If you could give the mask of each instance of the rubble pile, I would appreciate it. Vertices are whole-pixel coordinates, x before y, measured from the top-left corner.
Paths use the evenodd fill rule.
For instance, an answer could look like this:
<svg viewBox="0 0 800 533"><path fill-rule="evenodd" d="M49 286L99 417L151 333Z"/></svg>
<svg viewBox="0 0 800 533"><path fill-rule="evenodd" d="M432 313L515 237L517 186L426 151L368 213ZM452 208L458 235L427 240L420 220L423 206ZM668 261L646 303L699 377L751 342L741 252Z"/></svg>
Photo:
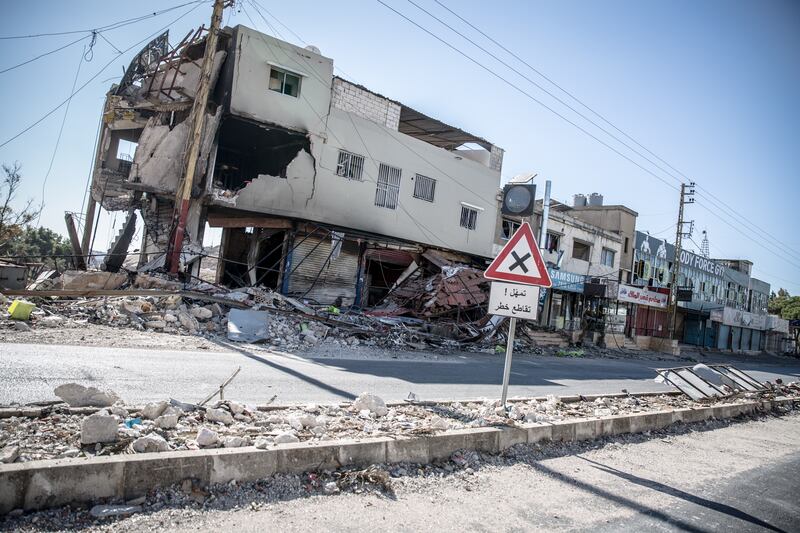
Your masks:
<svg viewBox="0 0 800 533"><path fill-rule="evenodd" d="M394 314L408 314L421 318L437 317L454 313L465 312L483 304L488 300L489 282L479 270L465 266L443 267L441 272L429 277L421 277L407 282L399 288L387 299L394 309Z"/></svg>
<svg viewBox="0 0 800 533"><path fill-rule="evenodd" d="M205 407L174 401L154 402L138 408L124 406L121 401L91 414L79 414L57 404L39 418L13 417L0 419L0 457L6 462L128 453L138 453L252 446L265 450L277 444L375 437L419 436L457 429L513 425L656 411L713 404L709 401L697 402L680 395L606 397L565 403L556 397L512 401L506 410L497 400L426 404L410 403L390 407L378 396L366 392L349 404L308 404L301 406L262 408L227 400ZM800 385L793 383L767 393L800 397ZM747 394L734 399L724 398L715 402L746 401L757 395Z"/></svg>

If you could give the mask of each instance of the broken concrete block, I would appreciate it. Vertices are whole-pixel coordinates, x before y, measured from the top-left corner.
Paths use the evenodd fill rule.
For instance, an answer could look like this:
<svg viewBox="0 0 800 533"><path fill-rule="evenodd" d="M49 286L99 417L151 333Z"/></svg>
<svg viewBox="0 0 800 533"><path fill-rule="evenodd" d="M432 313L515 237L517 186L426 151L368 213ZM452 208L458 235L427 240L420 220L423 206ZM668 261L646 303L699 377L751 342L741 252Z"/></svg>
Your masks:
<svg viewBox="0 0 800 533"><path fill-rule="evenodd" d="M199 324L195 318L185 311L180 311L177 316L180 323L184 328L191 332L195 332L199 328Z"/></svg>
<svg viewBox="0 0 800 533"><path fill-rule="evenodd" d="M148 403L142 410L141 415L147 419L154 420L161 416L168 406L169 404L165 401L159 401L161 402Z"/></svg>
<svg viewBox="0 0 800 533"><path fill-rule="evenodd" d="M81 424L81 444L89 444L115 442L117 439L118 422L116 417L104 411L100 411L84 418Z"/></svg>
<svg viewBox="0 0 800 533"><path fill-rule="evenodd" d="M154 321L149 321L145 322L145 326L148 328L153 329L161 329L165 328L167 324L166 321L162 320L152 320Z"/></svg>
<svg viewBox="0 0 800 533"><path fill-rule="evenodd" d="M207 409L205 418L209 421L221 423L225 425L229 425L234 422L233 417L228 411L221 409L215 409Z"/></svg>
<svg viewBox="0 0 800 533"><path fill-rule="evenodd" d="M159 435L153 433L137 438L132 445L133 450L137 453L152 453L169 451L171 449L166 440Z"/></svg>
<svg viewBox="0 0 800 533"><path fill-rule="evenodd" d="M357 411L367 410L372 413L378 416L385 416L388 412L385 402L379 397L373 394L365 392L358 396L356 400L353 402L352 407Z"/></svg>
<svg viewBox="0 0 800 533"><path fill-rule="evenodd" d="M274 442L276 444L292 443L296 443L300 441L298 437L292 432L285 432L275 437Z"/></svg>
<svg viewBox="0 0 800 533"><path fill-rule="evenodd" d="M20 450L19 446L5 446L0 452L0 463L12 463L17 460L19 456Z"/></svg>
<svg viewBox="0 0 800 533"><path fill-rule="evenodd" d="M76 383L69 383L55 387L54 394L60 398L72 407L107 407L112 405L119 400L118 395L111 390L102 391L94 387L85 387Z"/></svg>
<svg viewBox="0 0 800 533"><path fill-rule="evenodd" d="M17 321L15 321L14 324L16 330L22 332L27 332L31 331L31 327L25 322Z"/></svg>
<svg viewBox="0 0 800 533"><path fill-rule="evenodd" d="M164 321L168 323L174 323L178 321L178 319L176 315L170 313L166 313L164 316Z"/></svg>
<svg viewBox="0 0 800 533"><path fill-rule="evenodd" d="M213 312L209 309L202 307L196 307L192 308L190 312L193 317L199 320L203 320L204 321L209 319L213 317Z"/></svg>
<svg viewBox="0 0 800 533"><path fill-rule="evenodd" d="M232 448L250 446L250 441L247 437L232 436L230 437L226 437L223 441L223 446L226 448Z"/></svg>
<svg viewBox="0 0 800 533"><path fill-rule="evenodd" d="M155 425L160 428L165 429L171 429L176 427L178 423L178 415L162 415L155 419Z"/></svg>
<svg viewBox="0 0 800 533"><path fill-rule="evenodd" d="M198 431L196 438L196 441L199 446L204 447L213 446L219 444L219 438L216 432L205 427L201 427Z"/></svg>
<svg viewBox="0 0 800 533"><path fill-rule="evenodd" d="M274 440L270 438L264 437L258 437L255 442L254 445L257 449L267 449L270 445L274 443Z"/></svg>

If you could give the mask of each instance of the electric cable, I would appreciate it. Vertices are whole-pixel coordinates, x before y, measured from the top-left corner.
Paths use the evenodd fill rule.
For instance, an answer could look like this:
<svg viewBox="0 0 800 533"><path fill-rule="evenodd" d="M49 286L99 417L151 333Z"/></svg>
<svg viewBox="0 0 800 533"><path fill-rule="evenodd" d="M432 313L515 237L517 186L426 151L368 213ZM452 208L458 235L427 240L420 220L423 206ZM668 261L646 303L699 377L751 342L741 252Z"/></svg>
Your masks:
<svg viewBox="0 0 800 533"><path fill-rule="evenodd" d="M33 62L44 57L48 56L65 49L86 39L90 37L90 35L86 35L77 39L59 47L17 64L7 68L0 70L0 74L3 74Z"/></svg>

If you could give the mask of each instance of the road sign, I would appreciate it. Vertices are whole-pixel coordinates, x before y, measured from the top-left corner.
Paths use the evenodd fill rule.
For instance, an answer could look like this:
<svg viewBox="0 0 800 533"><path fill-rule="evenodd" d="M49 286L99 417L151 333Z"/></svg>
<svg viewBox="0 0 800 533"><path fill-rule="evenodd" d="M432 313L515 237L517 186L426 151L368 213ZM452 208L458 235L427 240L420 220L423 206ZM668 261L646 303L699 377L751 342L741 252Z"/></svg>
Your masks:
<svg viewBox="0 0 800 533"><path fill-rule="evenodd" d="M525 221L515 233L486 270L483 276L489 279L536 286L550 287L552 283L529 224Z"/></svg>
<svg viewBox="0 0 800 533"><path fill-rule="evenodd" d="M492 281L491 288L488 312L491 314L531 320L535 320L538 314L539 296L539 288L534 286L516 284L504 282Z"/></svg>

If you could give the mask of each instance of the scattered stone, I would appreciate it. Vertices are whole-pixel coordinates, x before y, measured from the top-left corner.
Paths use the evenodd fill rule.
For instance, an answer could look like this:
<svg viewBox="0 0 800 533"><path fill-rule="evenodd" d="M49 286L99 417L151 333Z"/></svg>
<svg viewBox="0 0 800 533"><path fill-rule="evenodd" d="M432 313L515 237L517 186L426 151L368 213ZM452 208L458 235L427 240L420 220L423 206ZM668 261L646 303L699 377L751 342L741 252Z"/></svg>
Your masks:
<svg viewBox="0 0 800 533"><path fill-rule="evenodd" d="M333 494L340 492L340 490L337 484L336 483L331 481L324 484L323 488L323 492L328 495Z"/></svg>
<svg viewBox="0 0 800 533"><path fill-rule="evenodd" d="M81 444L90 444L115 442L117 439L118 422L116 417L104 411L100 411L84 418L81 424Z"/></svg>
<svg viewBox="0 0 800 533"><path fill-rule="evenodd" d="M20 332L27 332L31 331L32 328L25 322L19 321L15 321L14 324L15 329Z"/></svg>
<svg viewBox="0 0 800 533"><path fill-rule="evenodd" d="M19 446L5 446L0 452L0 463L12 463L18 459L20 452Z"/></svg>
<svg viewBox="0 0 800 533"><path fill-rule="evenodd" d="M141 413L142 416L147 419L154 420L163 414L169 404L165 401L160 401L146 404Z"/></svg>
<svg viewBox="0 0 800 533"><path fill-rule="evenodd" d="M120 399L118 395L111 390L102 391L94 387L86 387L76 383L69 383L55 387L54 394L72 407L107 407L112 405Z"/></svg>
<svg viewBox="0 0 800 533"><path fill-rule="evenodd" d="M431 428L435 430L446 430L450 429L450 424L446 420L442 418L437 416L431 422Z"/></svg>
<svg viewBox="0 0 800 533"><path fill-rule="evenodd" d="M213 317L213 312L209 309L202 307L196 307L192 308L190 312L193 317L199 320L204 321L209 319Z"/></svg>
<svg viewBox="0 0 800 533"><path fill-rule="evenodd" d="M226 437L223 441L223 446L226 448L235 448L249 446L251 441L245 437L234 436L232 437Z"/></svg>
<svg viewBox="0 0 800 533"><path fill-rule="evenodd" d="M136 453L152 453L169 451L171 448L165 439L159 435L153 433L140 437L133 442L132 447Z"/></svg>
<svg viewBox="0 0 800 533"><path fill-rule="evenodd" d="M196 441L199 446L203 447L207 447L214 446L219 444L219 437L216 432L205 427L201 427L198 432L196 437Z"/></svg>
<svg viewBox="0 0 800 533"><path fill-rule="evenodd" d="M254 446L258 449L266 449L271 445L274 443L274 439L272 439L265 437L260 437L255 440Z"/></svg>
<svg viewBox="0 0 800 533"><path fill-rule="evenodd" d="M179 321L181 325L192 333L196 332L199 328L199 324L193 316L186 312L181 311L177 316Z"/></svg>
<svg viewBox="0 0 800 533"><path fill-rule="evenodd" d="M149 321L145 322L145 326L152 329L163 329L167 326L167 322L163 320L152 320L154 321Z"/></svg>
<svg viewBox="0 0 800 533"><path fill-rule="evenodd" d="M276 444L295 443L300 442L299 438L292 432L284 432L275 437L274 442Z"/></svg>
<svg viewBox="0 0 800 533"><path fill-rule="evenodd" d="M225 425L229 425L233 424L234 420L232 414L226 410L212 408L206 410L206 414L205 417L207 421L221 423Z"/></svg>
<svg viewBox="0 0 800 533"><path fill-rule="evenodd" d="M373 394L365 392L358 396L357 399L353 402L352 407L357 411L367 410L371 413L373 413L379 417L385 416L388 412L385 402L379 397Z"/></svg>
<svg viewBox="0 0 800 533"><path fill-rule="evenodd" d="M178 416L174 414L170 414L168 415L162 415L155 419L155 425L160 428L165 429L171 429L176 427L178 423Z"/></svg>

